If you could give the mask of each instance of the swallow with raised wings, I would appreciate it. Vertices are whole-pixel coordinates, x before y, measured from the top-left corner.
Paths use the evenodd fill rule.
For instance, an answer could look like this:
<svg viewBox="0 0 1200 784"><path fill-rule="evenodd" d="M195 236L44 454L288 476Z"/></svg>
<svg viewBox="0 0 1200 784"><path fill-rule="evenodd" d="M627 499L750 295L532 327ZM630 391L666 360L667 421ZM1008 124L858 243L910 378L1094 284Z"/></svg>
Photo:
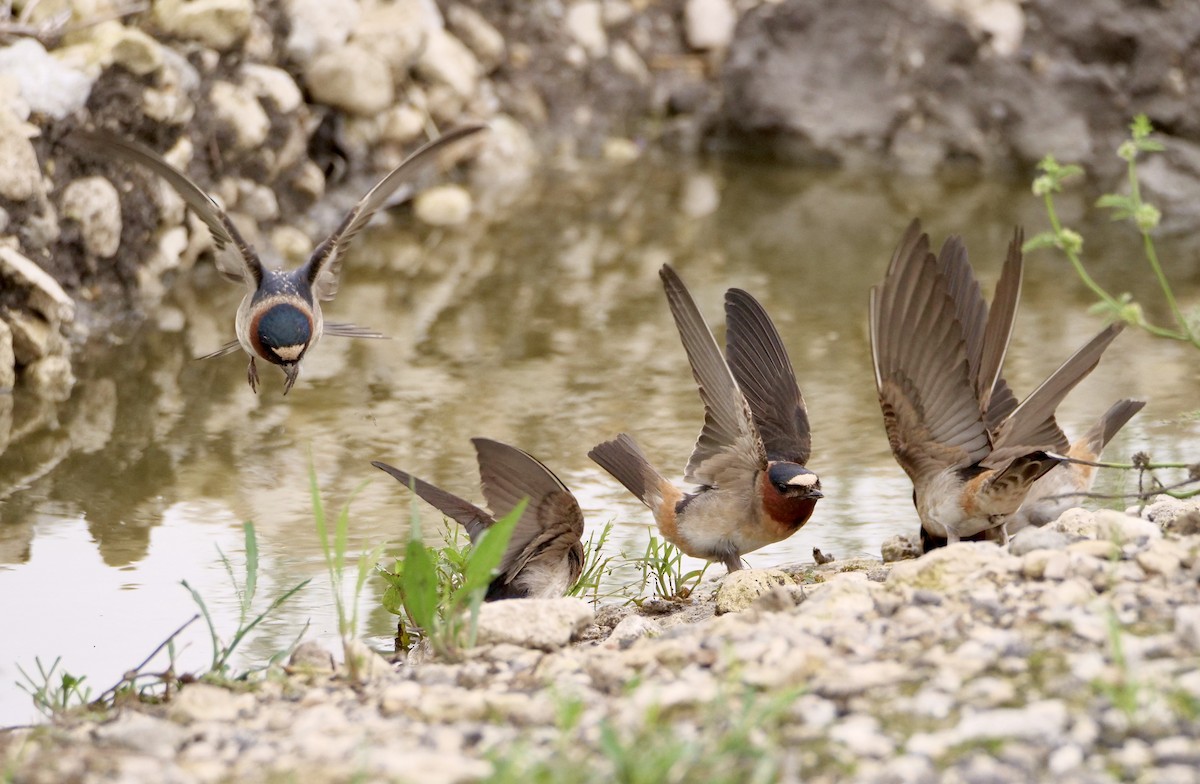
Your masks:
<svg viewBox="0 0 1200 784"><path fill-rule="evenodd" d="M1057 467L1035 482L1021 506L1006 525L1010 535L1027 526L1042 526L1057 519L1066 509L1079 505L1080 498L1090 490L1096 476L1096 466L1088 464L1099 460L1105 447L1115 434L1136 414L1145 406L1145 400L1122 399L1114 404L1082 437L1072 443L1067 456L1082 461Z"/></svg>
<svg viewBox="0 0 1200 784"><path fill-rule="evenodd" d="M284 395L296 381L302 359L324 334L343 337L382 338L382 334L347 323L324 322L320 302L332 299L337 292L342 258L351 242L396 190L435 160L435 154L449 145L486 129L482 124L459 127L422 146L376 184L345 216L333 233L317 246L306 263L291 271L266 267L253 247L249 245L219 204L185 175L143 144L103 131L74 133L73 142L98 153L110 154L145 167L162 177L207 225L216 247L216 268L229 280L244 284L248 290L238 308L235 321L236 339L202 358L222 356L242 348L250 357L247 374L250 386L256 393L259 380L256 357L281 367L285 374ZM221 252L231 244L237 252L235 259Z"/></svg>
<svg viewBox="0 0 1200 784"><path fill-rule="evenodd" d="M651 510L663 536L687 555L725 563L730 572L742 568L741 555L789 537L807 522L822 494L819 476L805 467L811 452L810 428L806 407L780 336L762 306L747 292L733 288L726 293L727 345L725 358L687 289L672 267L664 265L659 273L705 409L704 425L685 470L685 480L700 486L689 494L678 489L655 469L632 438L624 433L593 448L588 455Z"/></svg>
<svg viewBox="0 0 1200 784"><path fill-rule="evenodd" d="M525 510L513 531L496 576L489 585L485 601L515 598L553 598L563 596L578 579L583 569L584 551L581 541L584 525L582 511L570 490L543 463L520 449L487 438L474 438L483 494L491 511L486 511L455 495L380 461L371 464L386 472L444 514L464 526L473 543L499 518L511 512L522 499L529 499Z"/></svg>
<svg viewBox="0 0 1200 784"><path fill-rule="evenodd" d="M952 236L935 257L918 221L912 221L894 253L883 283L871 290L869 315L871 344L877 390L893 455L912 481L925 549L971 537L1006 539L1005 523L1018 510L1035 481L1066 460L1069 442L1055 421L1055 410L1065 395L1096 366L1104 350L1122 329L1121 325L1107 326L1067 360L1020 404L1000 374L1015 317L1022 276L1021 230L1015 231L990 310L985 302L961 240Z"/></svg>

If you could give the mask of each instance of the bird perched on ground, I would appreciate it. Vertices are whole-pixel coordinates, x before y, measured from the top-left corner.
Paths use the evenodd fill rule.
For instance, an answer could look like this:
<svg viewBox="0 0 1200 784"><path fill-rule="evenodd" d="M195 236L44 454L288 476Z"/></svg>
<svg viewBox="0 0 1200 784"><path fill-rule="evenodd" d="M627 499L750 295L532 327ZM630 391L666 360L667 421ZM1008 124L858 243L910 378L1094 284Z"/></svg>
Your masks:
<svg viewBox="0 0 1200 784"><path fill-rule="evenodd" d="M761 305L747 292L733 288L726 293L727 333L727 358L723 358L716 342L684 284L672 268L666 264L659 273L705 408L705 422L685 470L685 480L700 486L696 491L685 494L661 476L630 436L624 433L593 448L588 455L651 509L662 535L688 555L723 562L730 571L742 568L741 555L789 537L807 522L822 494L818 475L804 467L811 453L810 430L806 408L780 336Z"/></svg>
<svg viewBox="0 0 1200 784"><path fill-rule="evenodd" d="M1067 393L1095 367L1105 349L1123 327L1109 325L1076 352L1019 405L1001 374L1020 291L1022 264L1020 229L1014 233L990 311L983 298L960 239L952 236L935 258L918 221L912 221L894 253L883 283L871 291L869 321L876 384L892 453L912 481L925 549L977 535L1004 540L1006 520L1017 511L1035 481L1065 460L1069 443L1054 419L1055 409Z"/></svg>
<svg viewBox="0 0 1200 784"><path fill-rule="evenodd" d="M1010 535L1029 525L1042 526L1056 519L1067 509L1078 505L1080 496L1087 493L1095 480L1096 466L1081 462L1056 467L1034 483L1021 506L1006 525ZM1144 407L1146 401L1123 399L1116 403L1079 439L1072 443L1067 455L1071 458L1091 462L1099 460L1104 448L1116 433L1137 413Z"/></svg>
<svg viewBox="0 0 1200 784"><path fill-rule="evenodd" d="M347 323L324 322L319 301L332 299L337 291L342 258L350 243L395 191L435 159L435 152L486 129L482 124L456 128L424 145L389 173L350 210L332 234L317 246L306 263L292 271L266 267L218 203L186 176L153 151L139 143L105 132L79 132L71 136L73 143L99 153L109 154L146 167L165 179L207 225L216 244L216 267L227 279L247 285L248 291L237 311L235 323L236 340L201 358L221 356L241 348L249 355L248 382L256 393L258 382L256 357L281 367L286 375L285 395L296 381L302 359L324 334L346 337L383 338L382 334ZM237 251L236 261L220 252L231 244Z"/></svg>
<svg viewBox="0 0 1200 784"><path fill-rule="evenodd" d="M499 518L511 512L522 499L529 498L528 505L514 529L500 564L498 574L489 585L485 601L515 598L554 598L563 596L578 579L583 569L584 551L581 541L584 525L582 512L572 493L545 465L524 451L491 439L474 438L483 494L491 511L486 511L452 494L382 462L374 461L372 465L388 473L442 513L465 527L473 543Z"/></svg>

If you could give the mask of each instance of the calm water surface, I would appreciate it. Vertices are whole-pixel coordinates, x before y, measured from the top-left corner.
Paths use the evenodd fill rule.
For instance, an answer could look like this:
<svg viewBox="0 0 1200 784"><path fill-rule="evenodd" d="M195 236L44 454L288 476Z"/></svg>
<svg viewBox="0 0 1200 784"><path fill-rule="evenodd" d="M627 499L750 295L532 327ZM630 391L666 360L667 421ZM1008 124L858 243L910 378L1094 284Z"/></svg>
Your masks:
<svg viewBox="0 0 1200 784"><path fill-rule="evenodd" d="M324 340L306 360L301 380L285 399L278 369L264 368L265 388L255 397L246 385L244 357L193 361L228 338L241 291L220 281L206 265L179 278L162 306L117 346L91 346L76 359L80 382L71 401L56 410L25 399L0 398L0 415L11 405L12 430L0 469L0 726L35 717L16 670L59 657L99 693L196 611L181 578L200 591L227 637L236 625L237 604L217 548L241 565L243 520L256 523L261 554L260 604L306 577L315 580L245 647L243 666L287 645L309 621L308 636L334 644L336 617L312 520L307 481L311 458L328 506L352 501L352 550L404 541L410 507L407 491L368 464L381 458L475 501L479 499L471 436L482 435L513 443L540 457L576 492L591 526L616 521L612 550L639 554L646 542L650 513L586 458L588 447L625 429L666 474L678 479L701 424L702 409L655 273L665 261L679 269L720 338L723 333L722 296L728 286L744 287L765 303L788 345L813 420L814 458L827 495L806 527L790 539L750 555L753 567L809 561L814 546L842 557L877 553L884 537L918 528L909 483L890 457L874 392L865 330L865 303L908 219L920 214L938 244L947 232L961 232L989 291L1014 223L1038 230L1045 224L1038 204L1021 184L922 181L740 164L706 165L668 161L607 170L546 174L516 201L463 229L437 230L415 225L402 214L365 234L346 263L342 288L325 317L370 325L393 337L388 341ZM1114 459L1144 448L1163 461L1200 456L1200 422L1185 415L1200 406L1200 364L1194 351L1129 332L1117 341L1098 370L1068 399L1059 419L1069 434L1079 434L1119 396L1148 396L1151 402L1109 449ZM1085 310L1090 300L1062 261L1044 252L1032 256L1006 375L1018 392L1027 392L1102 325ZM1087 228L1095 274L1113 289L1156 302L1133 237L1123 229L1098 224ZM1162 248L1183 300L1200 300L1200 268L1194 250L1168 241ZM382 585L372 580L362 603L366 632L384 645L395 624L377 605ZM183 669L202 667L210 655L207 635L197 624L184 636ZM427 532L436 532L439 515L420 505ZM1107 475L1100 485L1120 491L1123 477ZM1068 220L1078 220L1079 205L1066 201Z"/></svg>

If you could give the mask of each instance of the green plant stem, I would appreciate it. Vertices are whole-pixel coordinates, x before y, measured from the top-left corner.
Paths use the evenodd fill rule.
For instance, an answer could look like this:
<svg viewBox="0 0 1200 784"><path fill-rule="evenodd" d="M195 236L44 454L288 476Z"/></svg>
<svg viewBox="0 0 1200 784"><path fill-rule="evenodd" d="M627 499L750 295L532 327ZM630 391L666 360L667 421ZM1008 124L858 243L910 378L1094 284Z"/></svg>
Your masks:
<svg viewBox="0 0 1200 784"><path fill-rule="evenodd" d="M1200 339L1192 332L1187 320L1179 306L1159 261L1156 252L1151 236L1148 232L1143 231L1142 235L1145 254L1157 278L1166 300L1176 322L1182 328L1179 332L1164 330L1159 331L1151 330L1166 337L1192 343L1200 348ZM1153 325L1145 325L1148 329Z"/></svg>
<svg viewBox="0 0 1200 784"><path fill-rule="evenodd" d="M1113 309L1121 308L1121 303L1113 297L1090 276L1076 253L1064 244L1060 243L1060 247L1068 258L1080 278L1093 292L1097 296ZM1056 212L1052 194L1048 191L1043 197L1052 228L1056 236L1061 236L1064 231Z"/></svg>

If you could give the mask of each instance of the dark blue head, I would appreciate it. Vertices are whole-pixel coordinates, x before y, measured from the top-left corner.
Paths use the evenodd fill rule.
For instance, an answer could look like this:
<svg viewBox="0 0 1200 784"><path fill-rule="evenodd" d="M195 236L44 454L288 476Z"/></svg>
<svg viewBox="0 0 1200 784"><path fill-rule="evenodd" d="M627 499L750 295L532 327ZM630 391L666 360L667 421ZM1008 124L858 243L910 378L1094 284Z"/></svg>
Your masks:
<svg viewBox="0 0 1200 784"><path fill-rule="evenodd" d="M822 497L820 481L815 473L795 463L787 462L777 462L771 464L768 469L768 478L775 490L781 495L794 498L804 498L816 500Z"/></svg>
<svg viewBox="0 0 1200 784"><path fill-rule="evenodd" d="M276 303L258 313L253 319L250 326L250 338L257 352L266 360L285 367L299 362L313 337L313 320L307 312L287 303Z"/></svg>

